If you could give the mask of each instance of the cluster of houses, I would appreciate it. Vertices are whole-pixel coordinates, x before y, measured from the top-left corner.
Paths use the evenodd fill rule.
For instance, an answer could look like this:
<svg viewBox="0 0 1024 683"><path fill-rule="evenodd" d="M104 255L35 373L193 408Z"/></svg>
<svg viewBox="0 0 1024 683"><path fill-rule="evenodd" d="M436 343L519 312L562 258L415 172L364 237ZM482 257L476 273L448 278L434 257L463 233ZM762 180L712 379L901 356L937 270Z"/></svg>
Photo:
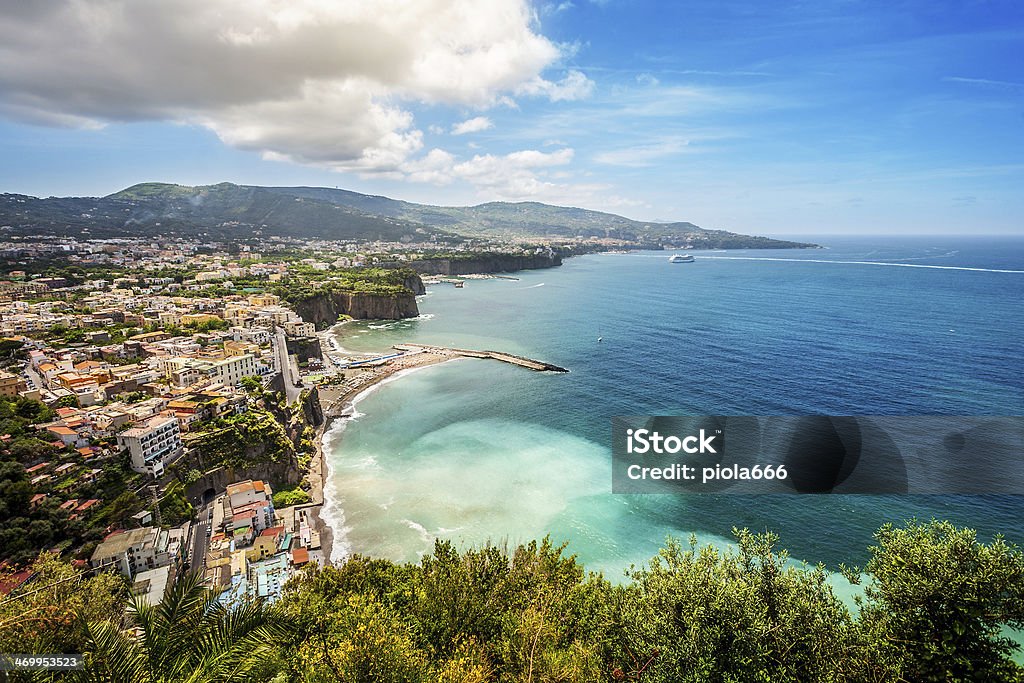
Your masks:
<svg viewBox="0 0 1024 683"><path fill-rule="evenodd" d="M209 525L188 523L169 529L151 526L115 531L96 547L89 561L93 569L119 572L133 581L133 591L151 604L158 603L172 584L176 575L186 569L202 572L208 586L220 592L225 603L258 597L273 601L280 597L285 583L299 570L311 563L324 564L319 538L313 527L308 508L296 507L275 511L269 482L246 480L228 485L225 492L215 500L210 509ZM139 516L142 523L151 523L151 516Z"/></svg>
<svg viewBox="0 0 1024 683"><path fill-rule="evenodd" d="M79 344L53 344L27 336L8 336L7 340L19 343L27 358L19 372L0 371L0 395L24 397L42 401L55 409L56 417L51 422L35 425L37 437L55 448L26 467L34 493L31 505L38 506L55 499L72 518L85 517L103 507L95 484L106 461L127 452L132 470L159 481L172 463L184 454L183 435L196 427L197 422L247 411L250 400L240 384L248 376L266 382L279 371L276 328L281 328L289 338L315 335L313 328L271 294L255 293L217 301L199 298L146 297L110 291L91 297L90 313L61 313L65 327L89 329L93 338ZM104 327L109 324L151 324L160 328L210 320L227 322L208 332L175 335L162 331L135 334L113 345ZM60 300L32 304L12 301L0 304L0 325L6 324L13 310L57 311Z"/></svg>

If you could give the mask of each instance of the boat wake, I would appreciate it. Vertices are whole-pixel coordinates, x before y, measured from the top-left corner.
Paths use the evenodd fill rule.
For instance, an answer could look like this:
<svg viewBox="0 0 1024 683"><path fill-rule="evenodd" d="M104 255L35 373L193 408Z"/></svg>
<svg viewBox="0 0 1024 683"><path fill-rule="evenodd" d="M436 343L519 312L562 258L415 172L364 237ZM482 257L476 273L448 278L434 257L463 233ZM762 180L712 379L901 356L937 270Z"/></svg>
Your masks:
<svg viewBox="0 0 1024 683"><path fill-rule="evenodd" d="M722 256L702 256L703 259L786 262L805 263L816 263L846 265L863 265L930 269L1001 273L1024 274L1024 270L984 268L976 267L938 265L911 263L882 261L808 259L769 257L744 257Z"/></svg>

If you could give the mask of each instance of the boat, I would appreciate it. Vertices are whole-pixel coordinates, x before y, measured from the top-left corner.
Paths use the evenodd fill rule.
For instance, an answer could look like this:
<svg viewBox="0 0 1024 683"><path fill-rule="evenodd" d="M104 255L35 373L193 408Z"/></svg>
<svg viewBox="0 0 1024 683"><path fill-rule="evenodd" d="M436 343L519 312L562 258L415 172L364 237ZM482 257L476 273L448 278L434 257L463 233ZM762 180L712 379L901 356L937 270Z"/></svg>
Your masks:
<svg viewBox="0 0 1024 683"><path fill-rule="evenodd" d="M693 255L688 254L686 255L675 254L669 258L669 262L674 263L681 263L692 262L695 260Z"/></svg>

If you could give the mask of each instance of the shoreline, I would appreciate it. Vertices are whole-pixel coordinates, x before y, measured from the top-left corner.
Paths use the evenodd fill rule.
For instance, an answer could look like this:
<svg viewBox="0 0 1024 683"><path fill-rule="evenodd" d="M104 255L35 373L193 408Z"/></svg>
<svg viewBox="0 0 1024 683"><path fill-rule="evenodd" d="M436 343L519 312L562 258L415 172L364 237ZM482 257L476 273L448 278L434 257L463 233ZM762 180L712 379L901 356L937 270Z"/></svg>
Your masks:
<svg viewBox="0 0 1024 683"><path fill-rule="evenodd" d="M376 388L403 375L419 369L457 359L461 356L433 353L417 353L406 357L395 363L371 370L366 380L353 386L341 385L326 385L317 387L323 414L323 422L316 430L314 441L316 450L307 474L312 502L310 509L320 539L321 549L326 566L333 565L334 538L335 530L324 514L324 508L327 503L325 491L331 472L325 445L325 437L338 420L353 417L357 403ZM318 334L324 356L336 353L343 348L330 342L330 329Z"/></svg>
<svg viewBox="0 0 1024 683"><path fill-rule="evenodd" d="M355 405L377 387L420 369L462 358L490 359L539 372L569 373L567 369L546 362L498 351L483 351L408 343L392 345L393 353L383 352L363 354L371 358L355 362L356 368L348 361L343 362L335 356L345 350L331 335L331 328L318 333L322 354L338 367L344 366L340 383L316 386L324 419L316 433L316 452L306 476L310 484L315 512L317 530L321 535L321 547L326 562L330 565L336 539L334 527L325 519L324 510L327 503L325 492L330 470L324 443L326 436L339 418L351 418L357 415Z"/></svg>

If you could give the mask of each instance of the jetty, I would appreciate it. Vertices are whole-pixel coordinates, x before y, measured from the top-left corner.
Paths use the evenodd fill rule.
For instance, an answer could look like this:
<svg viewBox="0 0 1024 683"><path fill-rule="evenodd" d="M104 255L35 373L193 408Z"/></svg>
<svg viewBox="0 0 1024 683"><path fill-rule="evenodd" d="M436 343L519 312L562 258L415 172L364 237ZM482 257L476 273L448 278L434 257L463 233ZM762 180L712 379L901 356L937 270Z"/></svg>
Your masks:
<svg viewBox="0 0 1024 683"><path fill-rule="evenodd" d="M568 369L543 361L498 351L465 349L416 344L399 344L392 347L394 352L343 363L332 357L336 367L341 370L343 379L318 385L325 417L348 417L354 413L354 402L357 397L371 387L403 371L462 358L490 359L514 365L538 372L568 373Z"/></svg>
<svg viewBox="0 0 1024 683"><path fill-rule="evenodd" d="M391 347L396 350L404 352L432 353L456 357L462 357L491 359L527 368L536 371L545 372L568 373L568 369L549 363L503 352L487 350L483 351L464 349L414 344L402 344Z"/></svg>

